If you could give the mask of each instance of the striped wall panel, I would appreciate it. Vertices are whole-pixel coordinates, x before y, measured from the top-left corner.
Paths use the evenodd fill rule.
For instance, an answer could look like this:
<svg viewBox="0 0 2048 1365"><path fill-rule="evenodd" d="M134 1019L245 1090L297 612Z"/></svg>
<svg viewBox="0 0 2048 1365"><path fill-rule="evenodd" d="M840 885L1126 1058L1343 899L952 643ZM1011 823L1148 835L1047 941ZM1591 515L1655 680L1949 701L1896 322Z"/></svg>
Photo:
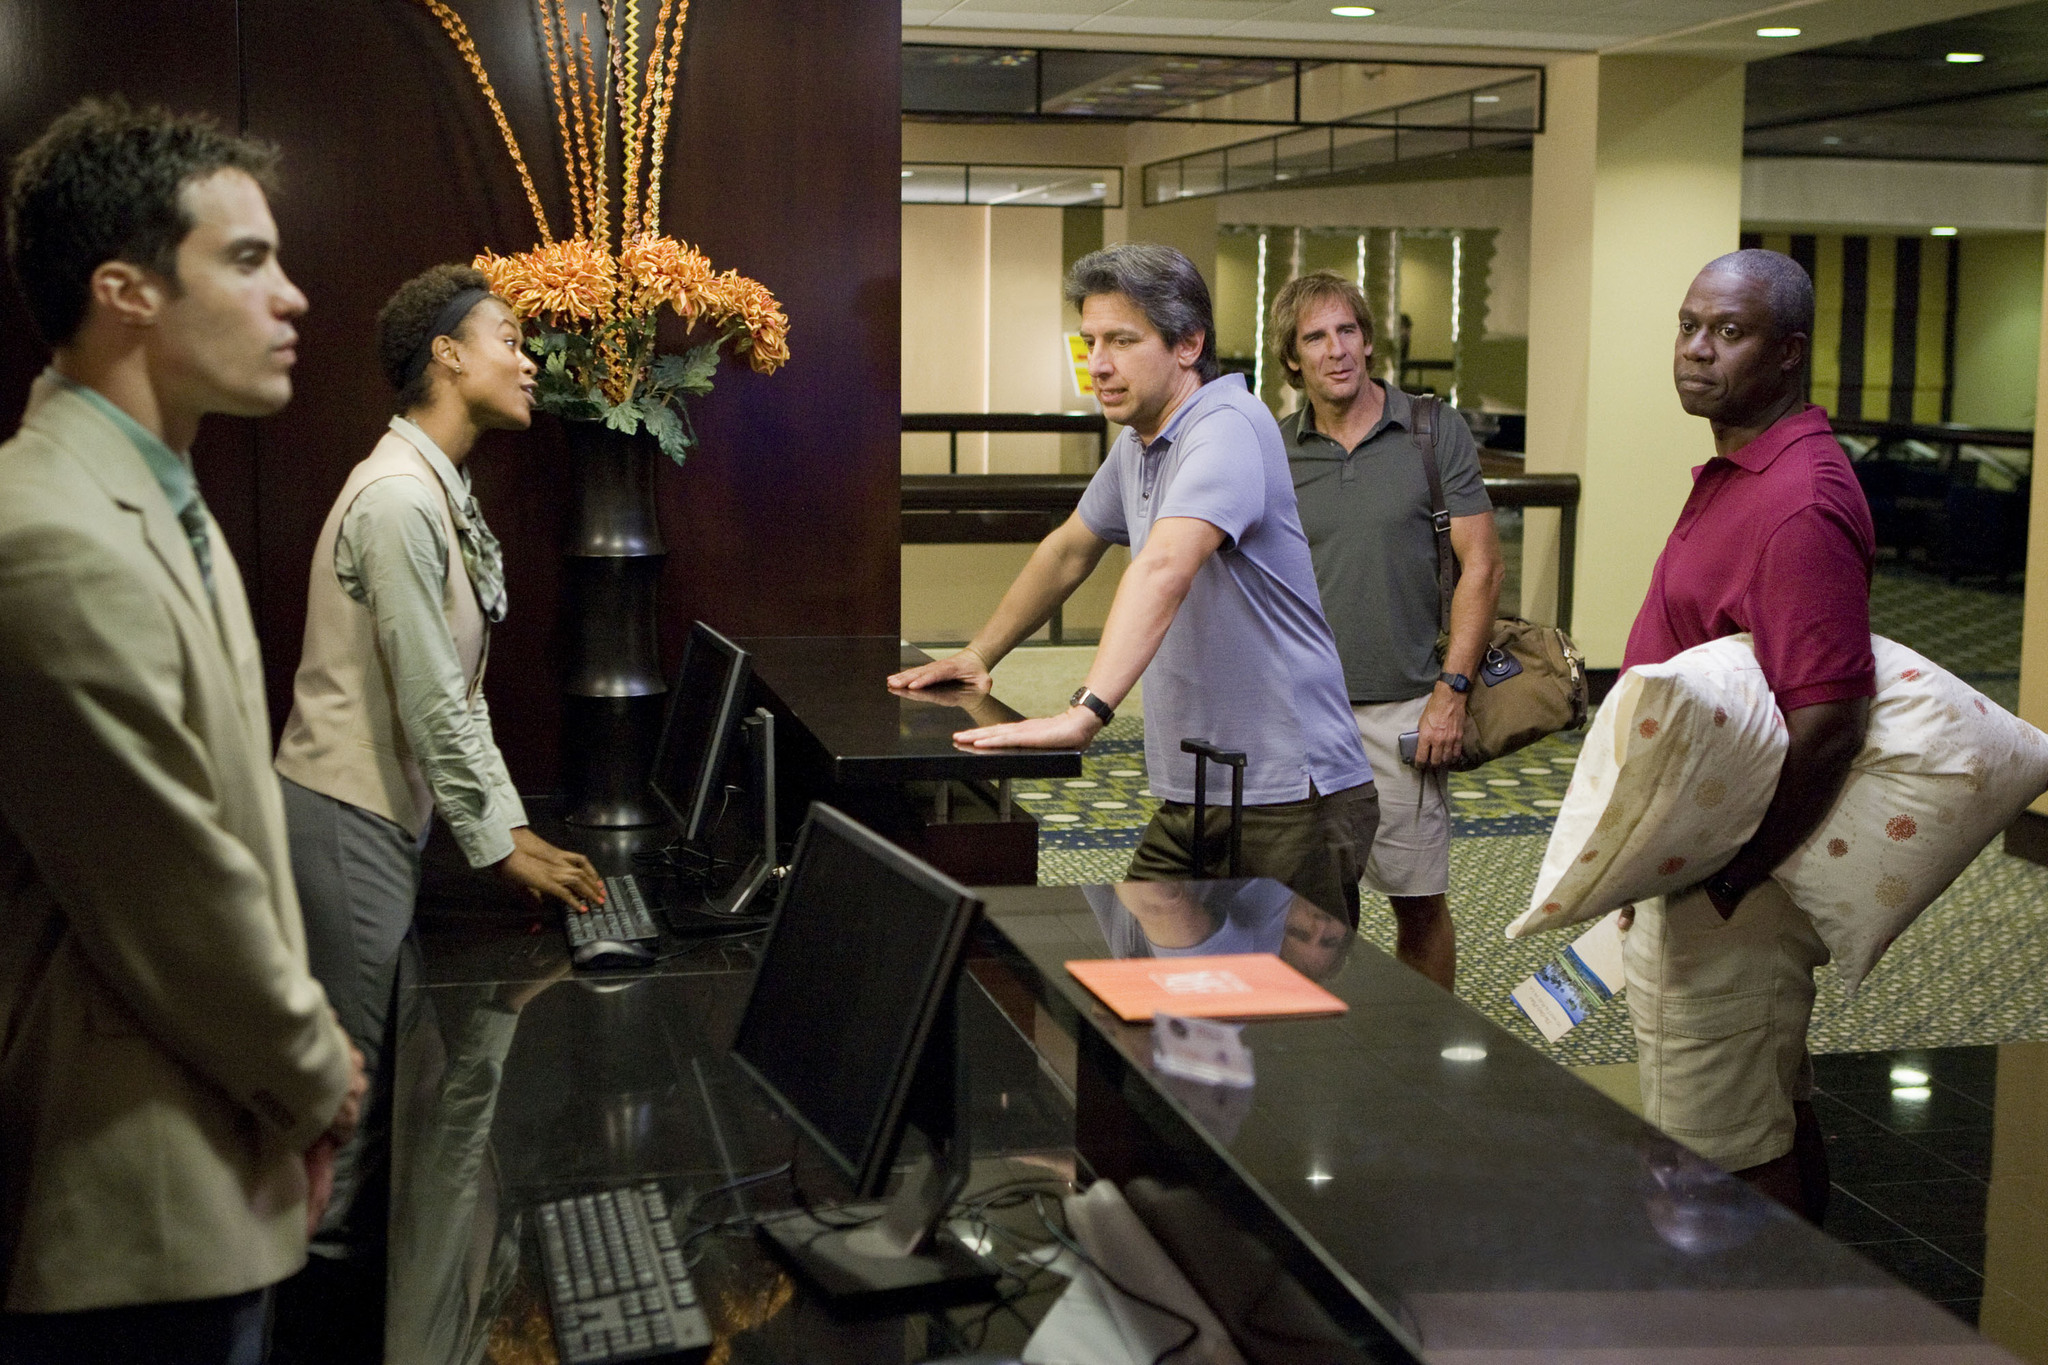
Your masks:
<svg viewBox="0 0 2048 1365"><path fill-rule="evenodd" d="M1779 251L1799 261L1813 279L1816 293L1816 319L1811 374L1812 400L1837 417L1919 423L1947 421L1952 397L1951 364L1957 280L1957 240L1916 236L1743 233L1741 245Z"/></svg>

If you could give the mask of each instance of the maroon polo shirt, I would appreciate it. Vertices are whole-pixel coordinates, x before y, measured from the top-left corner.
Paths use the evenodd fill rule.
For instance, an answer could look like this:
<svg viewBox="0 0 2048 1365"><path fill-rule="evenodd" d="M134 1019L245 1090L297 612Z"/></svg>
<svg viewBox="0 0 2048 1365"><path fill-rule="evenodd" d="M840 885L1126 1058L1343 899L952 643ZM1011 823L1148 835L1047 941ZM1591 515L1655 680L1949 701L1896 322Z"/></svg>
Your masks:
<svg viewBox="0 0 2048 1365"><path fill-rule="evenodd" d="M1630 633L1622 667L1663 662L1692 646L1744 631L1752 633L1759 663L1783 713L1825 702L1875 696L1868 608L1875 536L1867 504L1848 460L1834 439L1825 410L1810 405L1774 424L1745 447L1694 469L1694 487L1656 565L1649 591Z"/></svg>

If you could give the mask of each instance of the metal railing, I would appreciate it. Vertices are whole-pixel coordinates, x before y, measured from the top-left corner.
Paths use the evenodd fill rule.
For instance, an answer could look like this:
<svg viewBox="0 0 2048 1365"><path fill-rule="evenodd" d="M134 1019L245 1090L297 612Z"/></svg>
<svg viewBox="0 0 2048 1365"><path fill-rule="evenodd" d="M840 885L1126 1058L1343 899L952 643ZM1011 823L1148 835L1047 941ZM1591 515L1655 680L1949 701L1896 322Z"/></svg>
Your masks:
<svg viewBox="0 0 2048 1365"><path fill-rule="evenodd" d="M949 437L949 475L958 475L958 436L961 432L990 433L1066 433L1093 434L1097 439L1097 466L1106 457L1109 441L1108 423L1100 413L902 413L900 430L905 433L946 433ZM1010 476L971 475L978 478ZM945 477L941 476L905 476L910 477Z"/></svg>
<svg viewBox="0 0 2048 1365"><path fill-rule="evenodd" d="M901 540L903 544L992 544L1037 543L1073 513L1090 480L1086 475L904 475L901 481ZM1576 474L1521 474L1485 477L1484 483L1494 507L1555 508L1561 512L1558 554L1557 624L1570 630L1580 483ZM1064 643L1062 612L1056 610L1049 624L1050 643Z"/></svg>

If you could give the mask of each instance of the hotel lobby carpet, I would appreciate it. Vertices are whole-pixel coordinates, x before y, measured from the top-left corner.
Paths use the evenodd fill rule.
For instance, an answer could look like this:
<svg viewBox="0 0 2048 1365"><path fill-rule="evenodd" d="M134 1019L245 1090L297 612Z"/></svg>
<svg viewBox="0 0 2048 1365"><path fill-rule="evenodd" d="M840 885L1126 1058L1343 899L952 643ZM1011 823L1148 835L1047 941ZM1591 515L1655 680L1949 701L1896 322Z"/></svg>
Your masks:
<svg viewBox="0 0 2048 1365"><path fill-rule="evenodd" d="M1812 1034L1816 1052L1846 1052L2048 1039L2048 870L2008 856L1994 843L1891 950L1851 1002L1831 968L1823 971ZM1508 999L1508 992L1570 941L1563 933L1507 942L1501 931L1528 903L1554 814L1575 761L1579 735L1559 735L1485 768L1451 777L1455 817L1451 895L1459 942L1459 996L1566 1065L1633 1062L1635 1053L1623 1002L1613 1001L1556 1044L1547 1044ZM1118 880L1156 803L1145 790L1142 718L1121 716L1089 750L1081 779L1018 783L1016 791L1041 822L1041 881L1067 884ZM1956 671L2001 705L2016 704L2020 595L1953 584L1914 570L1882 570L1873 590L1873 628ZM1361 925L1362 935L1391 952L1394 924L1383 899L1367 894Z"/></svg>

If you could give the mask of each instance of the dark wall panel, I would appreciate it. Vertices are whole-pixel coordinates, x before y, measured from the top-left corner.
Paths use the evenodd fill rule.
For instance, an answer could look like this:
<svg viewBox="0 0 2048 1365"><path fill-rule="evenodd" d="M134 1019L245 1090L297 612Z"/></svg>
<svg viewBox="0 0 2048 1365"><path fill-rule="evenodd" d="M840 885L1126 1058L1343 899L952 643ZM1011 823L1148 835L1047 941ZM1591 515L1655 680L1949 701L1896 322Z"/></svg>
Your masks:
<svg viewBox="0 0 2048 1365"><path fill-rule="evenodd" d="M684 469L663 468L658 489L671 550L662 608L670 656L698 614L735 633L892 633L898 628L898 15L886 4L819 5L798 0L697 0L691 12L665 179L664 227L776 291L792 318L792 363L771 379L729 366L698 414L703 446ZM203 484L249 579L279 721L298 654L311 545L347 469L372 446L389 413L389 393L374 365L372 319L393 286L429 263L527 247L537 238L517 179L468 72L434 20L413 0L251 0L141 5L110 0L0 0L0 140L9 154L78 94L111 89L184 108L207 108L283 145L287 160L277 205L286 266L310 298L291 408L260 424L209 421L198 453ZM500 741L522 790L551 790L559 775L559 556L570 473L560 430L543 417L532 433L488 438L473 466L481 503L506 548L513 615L494 637L488 688ZM567 217L531 0L459 0L560 232ZM9 290L0 311L0 401L12 413L42 361Z"/></svg>

